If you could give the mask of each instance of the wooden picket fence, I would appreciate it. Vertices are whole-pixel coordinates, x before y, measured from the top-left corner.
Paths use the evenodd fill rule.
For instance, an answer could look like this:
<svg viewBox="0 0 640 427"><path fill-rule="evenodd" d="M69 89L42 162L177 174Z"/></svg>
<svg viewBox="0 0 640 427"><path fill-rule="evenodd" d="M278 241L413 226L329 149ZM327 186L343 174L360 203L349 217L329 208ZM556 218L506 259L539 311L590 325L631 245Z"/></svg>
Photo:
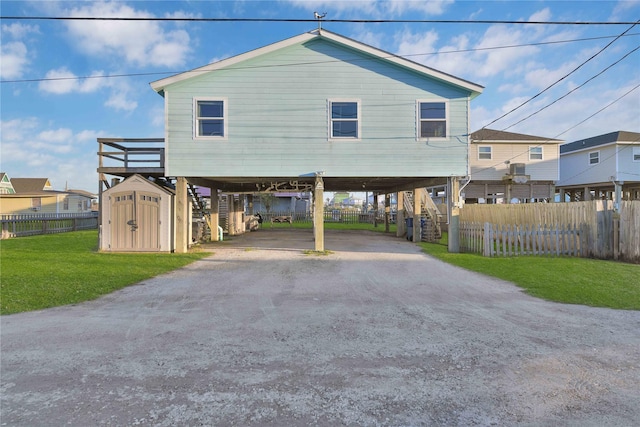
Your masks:
<svg viewBox="0 0 640 427"><path fill-rule="evenodd" d="M581 242L581 236L585 236L578 227L570 226L499 225L487 223L482 224L476 223L466 223L460 228L461 236L460 243L461 251L481 253L485 256L491 257L498 256L545 255L553 255L582 256L581 248L586 246Z"/></svg>
<svg viewBox="0 0 640 427"><path fill-rule="evenodd" d="M94 229L98 228L98 212L91 212L83 214L34 214L12 215L0 215L1 231L1 238L3 239L43 234L49 234L73 231Z"/></svg>
<svg viewBox="0 0 640 427"><path fill-rule="evenodd" d="M617 208L611 201L596 200L587 202L522 204L516 205L467 205L461 210L460 233L460 251L478 253L488 256L548 255L561 255L622 260L627 262L640 263L640 201L622 201Z"/></svg>

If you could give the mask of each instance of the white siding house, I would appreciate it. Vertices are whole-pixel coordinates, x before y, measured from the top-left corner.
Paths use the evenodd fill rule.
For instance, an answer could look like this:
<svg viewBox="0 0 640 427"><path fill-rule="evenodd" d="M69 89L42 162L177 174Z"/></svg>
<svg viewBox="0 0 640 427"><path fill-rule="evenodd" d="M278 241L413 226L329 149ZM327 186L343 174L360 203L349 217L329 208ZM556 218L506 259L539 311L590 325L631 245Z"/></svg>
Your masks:
<svg viewBox="0 0 640 427"><path fill-rule="evenodd" d="M618 131L568 143L560 146L560 179L557 185L561 193L561 200L573 201L578 200L605 199L616 200L615 193L619 192L619 200L640 200L640 133Z"/></svg>

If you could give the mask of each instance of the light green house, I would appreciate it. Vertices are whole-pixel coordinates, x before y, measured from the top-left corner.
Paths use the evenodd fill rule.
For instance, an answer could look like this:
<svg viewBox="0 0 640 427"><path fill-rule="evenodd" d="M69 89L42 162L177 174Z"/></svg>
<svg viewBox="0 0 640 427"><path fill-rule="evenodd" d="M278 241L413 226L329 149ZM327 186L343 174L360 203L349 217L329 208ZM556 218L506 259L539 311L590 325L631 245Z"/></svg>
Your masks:
<svg viewBox="0 0 640 427"><path fill-rule="evenodd" d="M245 193L265 191L313 191L316 202L316 249L323 249L322 217L323 191L363 191L386 194L433 185L468 175L470 101L483 91L481 86L325 30L315 30L292 38L155 82L150 86L165 99L165 176L178 177L177 199L187 199L187 184L195 184L228 193ZM186 233L178 232L177 240L186 251ZM216 212L212 212L212 223L217 224Z"/></svg>

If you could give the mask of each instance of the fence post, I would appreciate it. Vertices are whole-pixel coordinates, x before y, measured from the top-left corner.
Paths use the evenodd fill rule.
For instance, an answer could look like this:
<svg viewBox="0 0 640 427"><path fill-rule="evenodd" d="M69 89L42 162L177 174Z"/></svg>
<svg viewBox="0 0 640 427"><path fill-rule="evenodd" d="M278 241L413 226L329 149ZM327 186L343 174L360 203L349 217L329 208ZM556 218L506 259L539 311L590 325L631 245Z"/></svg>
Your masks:
<svg viewBox="0 0 640 427"><path fill-rule="evenodd" d="M613 230L613 254L614 260L619 260L620 238L620 212L614 212L612 220Z"/></svg>
<svg viewBox="0 0 640 427"><path fill-rule="evenodd" d="M490 257L491 257L491 224L487 222L484 223L483 238L483 256Z"/></svg>

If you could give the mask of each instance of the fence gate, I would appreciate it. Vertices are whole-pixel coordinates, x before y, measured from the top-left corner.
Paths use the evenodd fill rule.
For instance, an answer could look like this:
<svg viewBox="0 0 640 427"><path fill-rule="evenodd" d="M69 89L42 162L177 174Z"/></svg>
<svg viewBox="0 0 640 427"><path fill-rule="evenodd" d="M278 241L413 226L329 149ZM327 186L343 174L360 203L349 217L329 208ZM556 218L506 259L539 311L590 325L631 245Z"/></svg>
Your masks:
<svg viewBox="0 0 640 427"><path fill-rule="evenodd" d="M147 193L136 191L130 191L113 194L111 202L111 250L155 251L160 248L159 236L160 232L160 222L159 218L160 198L158 194Z"/></svg>

